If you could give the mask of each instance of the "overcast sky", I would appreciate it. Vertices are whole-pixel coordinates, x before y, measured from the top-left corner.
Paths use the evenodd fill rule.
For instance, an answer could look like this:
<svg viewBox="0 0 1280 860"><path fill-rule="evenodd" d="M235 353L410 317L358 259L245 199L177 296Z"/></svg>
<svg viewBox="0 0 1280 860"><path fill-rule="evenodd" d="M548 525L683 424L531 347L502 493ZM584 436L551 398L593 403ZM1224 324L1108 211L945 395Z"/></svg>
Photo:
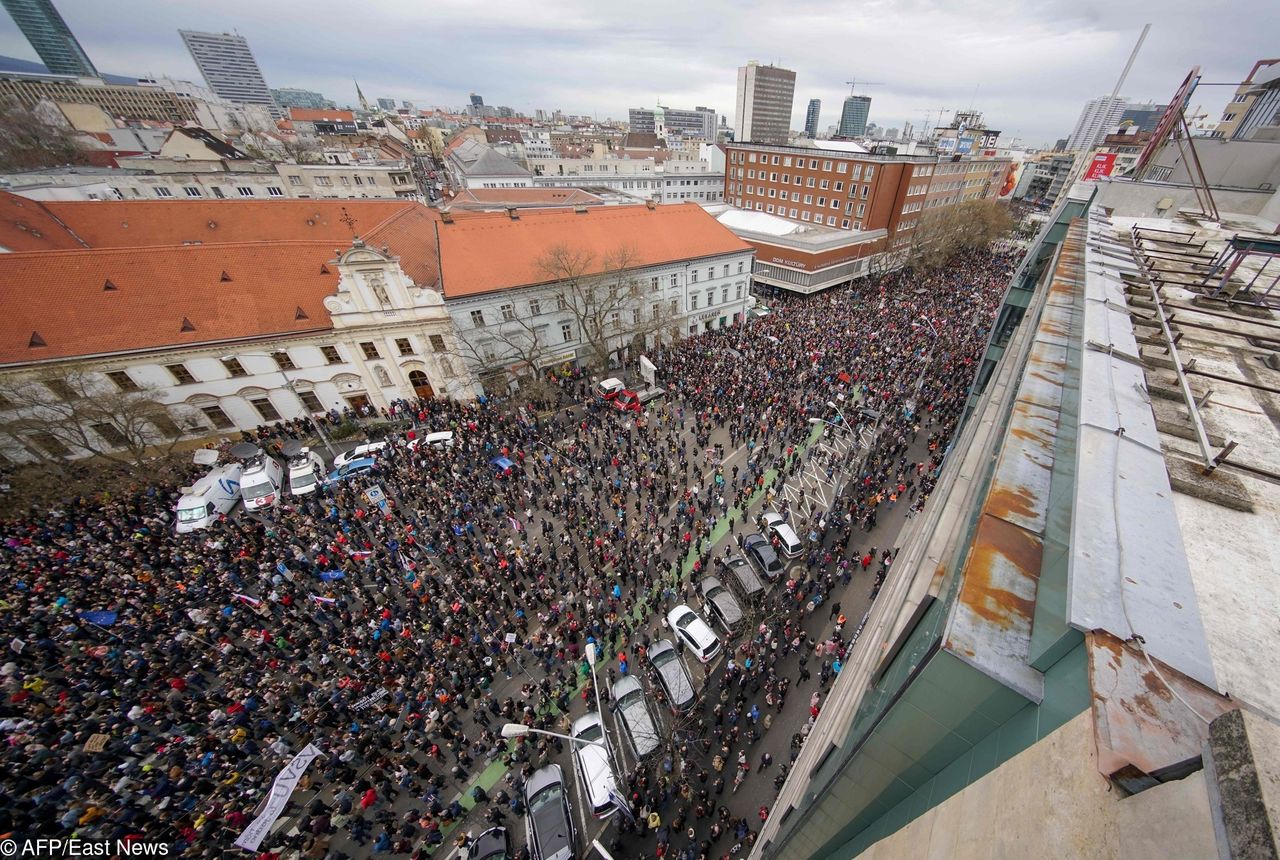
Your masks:
<svg viewBox="0 0 1280 860"><path fill-rule="evenodd" d="M1121 93L1135 100L1166 101L1193 65L1201 65L1204 81L1239 81L1257 59L1276 54L1275 26L1262 25L1269 0L1163 0L1155 2L944 0L865 0L849 2L717 0L616 3L582 0L507 3L502 0L342 0L54 0L99 70L121 74L166 74L199 82L199 75L176 32L180 28L240 33L247 38L270 86L315 89L342 105L355 101L353 77L369 99L391 97L424 106L460 106L474 90L489 104L507 105L530 115L537 108L626 119L627 107L707 105L732 118L737 66L751 59L779 64L798 73L792 128L802 129L808 99L822 98L822 128L836 124L850 78L882 83L864 90L873 98L870 120L886 128L937 120L939 108L983 110L988 125L1033 146L1067 136L1085 100L1110 92L1145 21L1155 24ZM0 54L38 59L8 16L0 12ZM1229 89L1202 88L1192 100L1216 118Z"/></svg>

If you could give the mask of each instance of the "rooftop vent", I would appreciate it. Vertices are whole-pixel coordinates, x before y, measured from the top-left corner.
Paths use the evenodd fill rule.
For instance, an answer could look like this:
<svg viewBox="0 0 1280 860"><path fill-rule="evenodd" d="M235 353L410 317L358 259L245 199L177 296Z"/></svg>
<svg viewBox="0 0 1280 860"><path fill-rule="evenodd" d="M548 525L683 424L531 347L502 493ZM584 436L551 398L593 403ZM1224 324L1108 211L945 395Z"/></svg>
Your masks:
<svg viewBox="0 0 1280 860"><path fill-rule="evenodd" d="M220 276L220 282L231 282L232 280L231 276L223 269Z"/></svg>
<svg viewBox="0 0 1280 860"><path fill-rule="evenodd" d="M309 318L308 314L298 305L295 312L295 320L308 320Z"/></svg>
<svg viewBox="0 0 1280 860"><path fill-rule="evenodd" d="M182 321L181 330L183 332L192 332L196 330L195 327L188 318L184 317Z"/></svg>
<svg viewBox="0 0 1280 860"><path fill-rule="evenodd" d="M519 215L517 207L507 207L506 211L508 215L511 220L519 220Z"/></svg>
<svg viewBox="0 0 1280 860"><path fill-rule="evenodd" d="M574 212L577 214L588 214L588 207L582 205L574 206Z"/></svg>
<svg viewBox="0 0 1280 860"><path fill-rule="evenodd" d="M322 263L319 274L325 275L330 274L330 270L328 269L327 264Z"/></svg>
<svg viewBox="0 0 1280 860"><path fill-rule="evenodd" d="M449 210L441 210L440 214L442 222L446 224L450 224L454 223L454 220L452 214Z"/></svg>
<svg viewBox="0 0 1280 860"><path fill-rule="evenodd" d="M29 341L29 348L46 347L47 344L37 331L33 331Z"/></svg>
<svg viewBox="0 0 1280 860"><path fill-rule="evenodd" d="M103 291L118 291L118 288L110 279L106 279L103 286Z"/></svg>
<svg viewBox="0 0 1280 860"><path fill-rule="evenodd" d="M656 210L656 202L651 199L646 201L646 207L650 210Z"/></svg>

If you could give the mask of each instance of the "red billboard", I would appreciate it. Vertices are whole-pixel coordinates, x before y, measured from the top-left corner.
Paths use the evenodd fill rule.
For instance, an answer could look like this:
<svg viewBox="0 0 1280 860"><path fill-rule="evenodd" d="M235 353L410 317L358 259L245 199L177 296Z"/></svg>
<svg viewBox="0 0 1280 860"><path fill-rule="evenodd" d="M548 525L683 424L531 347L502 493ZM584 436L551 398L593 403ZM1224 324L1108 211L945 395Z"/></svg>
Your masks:
<svg viewBox="0 0 1280 860"><path fill-rule="evenodd" d="M1094 155L1083 176L1083 181L1092 181L1112 174L1117 156L1115 153L1099 153Z"/></svg>

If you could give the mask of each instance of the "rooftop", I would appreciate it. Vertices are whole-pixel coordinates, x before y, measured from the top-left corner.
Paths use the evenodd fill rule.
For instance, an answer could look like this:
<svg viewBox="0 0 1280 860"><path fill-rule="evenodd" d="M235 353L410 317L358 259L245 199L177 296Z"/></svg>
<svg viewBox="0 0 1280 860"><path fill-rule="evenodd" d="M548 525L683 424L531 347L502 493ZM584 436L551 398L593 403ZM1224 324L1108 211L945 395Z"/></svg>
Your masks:
<svg viewBox="0 0 1280 860"><path fill-rule="evenodd" d="M587 205L599 205L605 202L603 198L583 189L573 188L532 187L528 188L489 189L463 189L449 201L449 207L459 209L495 209L534 207L549 207Z"/></svg>

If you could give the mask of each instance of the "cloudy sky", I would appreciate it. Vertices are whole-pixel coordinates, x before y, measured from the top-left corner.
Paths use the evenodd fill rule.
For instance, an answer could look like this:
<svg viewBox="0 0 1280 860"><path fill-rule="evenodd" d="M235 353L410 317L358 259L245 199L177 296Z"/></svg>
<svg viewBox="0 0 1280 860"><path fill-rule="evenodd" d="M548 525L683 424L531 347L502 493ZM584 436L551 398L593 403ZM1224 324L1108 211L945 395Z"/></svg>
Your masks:
<svg viewBox="0 0 1280 860"><path fill-rule="evenodd" d="M1248 25L1265 18L1265 0L1131 0L1127 2L1088 0L868 0L849 2L718 0L612 3L599 0L544 0L538 3L464 0L217 0L54 0L99 70L122 74L161 74L201 81L176 30L238 31L247 38L270 85L317 89L340 104L353 102L355 78L367 96L413 100L419 106L464 104L470 91L529 114L537 108L625 119L627 107L707 105L732 118L736 67L753 58L797 71L793 128L802 128L808 99L823 99L822 127L836 124L850 78L882 83L865 89L873 98L870 120L888 128L937 120L939 109L976 108L1011 140L1038 146L1068 135L1084 101L1110 92L1144 23L1155 24L1122 92L1133 100L1167 100L1192 65L1201 65L1204 81L1239 81L1258 58L1276 55L1275 28ZM37 59L6 14L0 13L0 54ZM1208 86L1191 100L1216 118L1229 89Z"/></svg>

